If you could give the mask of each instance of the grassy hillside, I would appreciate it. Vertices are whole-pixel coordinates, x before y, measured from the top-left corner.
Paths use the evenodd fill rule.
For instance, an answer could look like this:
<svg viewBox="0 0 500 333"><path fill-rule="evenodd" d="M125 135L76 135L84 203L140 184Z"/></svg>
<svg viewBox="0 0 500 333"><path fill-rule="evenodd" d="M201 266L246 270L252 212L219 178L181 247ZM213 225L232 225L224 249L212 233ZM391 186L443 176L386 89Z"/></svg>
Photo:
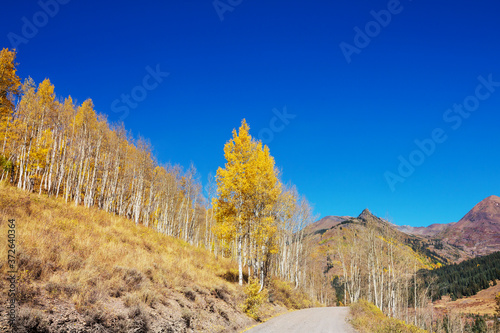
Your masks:
<svg viewBox="0 0 500 333"><path fill-rule="evenodd" d="M30 332L57 332L74 327L77 331L132 332L160 331L164 332L195 331L218 332L235 330L255 323L243 311L242 305L247 297L244 289L233 282L238 269L233 262L222 258L216 259L213 254L179 240L162 235L149 228L135 225L132 221L92 208L76 207L61 200L27 193L0 182L0 240L0 250L3 257L7 257L7 220L16 219L16 251L19 268L18 302L18 322ZM277 304L281 302L298 306L310 306L302 294L291 301L298 294L286 293L288 286L275 282L276 290L270 291L276 301L274 305L267 302L261 307L260 316L264 317L287 309ZM7 270L6 261L2 261L1 270L5 277ZM7 281L2 279L0 287L5 292ZM6 301L7 295L2 293L2 302Z"/></svg>
<svg viewBox="0 0 500 333"><path fill-rule="evenodd" d="M495 298L500 292L500 285L497 280L497 283L486 289L480 291L475 295L455 300L453 300L448 296L443 296L441 299L434 302L434 308L440 312L450 313L450 312L471 314L494 315L496 311L496 303Z"/></svg>
<svg viewBox="0 0 500 333"><path fill-rule="evenodd" d="M352 304L350 313L351 317L351 324L361 333L388 333L392 332L405 333L425 333L428 332L413 325L407 324L403 321L395 318L390 318L383 314L383 312L371 303L361 299L359 302Z"/></svg>

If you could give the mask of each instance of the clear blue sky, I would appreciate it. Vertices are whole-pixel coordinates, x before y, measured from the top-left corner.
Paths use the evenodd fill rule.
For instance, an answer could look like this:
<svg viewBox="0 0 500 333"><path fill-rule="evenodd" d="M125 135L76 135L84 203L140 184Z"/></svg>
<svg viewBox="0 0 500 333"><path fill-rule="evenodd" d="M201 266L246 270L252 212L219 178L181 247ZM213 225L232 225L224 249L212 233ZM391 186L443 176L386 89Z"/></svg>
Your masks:
<svg viewBox="0 0 500 333"><path fill-rule="evenodd" d="M65 0L58 7L47 6L48 16L37 1L6 1L0 14L2 48L18 43L19 75L23 77L32 76L37 83L47 77L54 83L59 96L71 95L79 102L92 98L98 111L108 115L110 121L117 121L128 107L129 114L123 120L127 129L150 139L160 161L188 165L193 161L205 182L208 173L223 165L223 145L245 117L254 136L274 130L269 146L283 172L283 180L293 182L315 207L318 215L357 215L365 208L398 224L423 225L456 221L483 198L493 194L500 195L500 130L500 87L493 85L479 87L478 76L500 83L500 5L495 1L458 1L402 0L398 5L392 1L278 1L220 0L218 13L211 0L195 1L132 1L108 2ZM413 172L398 173L399 155L420 164L423 154L416 151L415 140L431 139L433 131L438 128L436 148ZM273 108L282 113L285 106L288 113L296 116L286 125L274 120ZM467 118L449 109L465 100L473 111ZM154 72L158 64L160 71L170 73L157 84L148 74L147 66ZM132 92L140 102L127 107L121 96ZM371 11L390 10L390 20L382 12L376 25ZM348 64L340 43L352 53ZM355 26L371 36L356 36ZM392 173L393 189L386 180L387 171ZM150 92L144 89L144 77Z"/></svg>

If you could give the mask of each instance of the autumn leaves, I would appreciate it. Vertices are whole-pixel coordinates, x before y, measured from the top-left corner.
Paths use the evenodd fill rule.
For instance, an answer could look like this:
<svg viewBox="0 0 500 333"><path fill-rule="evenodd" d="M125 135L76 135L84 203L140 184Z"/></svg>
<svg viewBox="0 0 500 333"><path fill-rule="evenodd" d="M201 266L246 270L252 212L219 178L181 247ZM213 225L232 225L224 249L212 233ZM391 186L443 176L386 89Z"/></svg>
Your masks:
<svg viewBox="0 0 500 333"><path fill-rule="evenodd" d="M258 277L262 288L265 279L268 274L271 255L278 252L279 239L285 231L285 220L290 219L296 204L296 197L284 188L278 178L278 173L276 169L274 159L270 154L268 147L250 137L248 125L244 119L238 132L233 131L233 137L224 147L226 161L225 168L219 168L217 175L218 197L213 200L216 219L215 233L227 248L236 247L236 255L239 266L239 284L243 283L243 264L247 265L250 276Z"/></svg>
<svg viewBox="0 0 500 333"><path fill-rule="evenodd" d="M10 114L13 108L13 101L15 97L19 95L20 80L16 73L16 63L15 65L16 52L4 48L0 53L0 121L5 121L6 117Z"/></svg>
<svg viewBox="0 0 500 333"><path fill-rule="evenodd" d="M232 138L224 147L226 165L217 171L217 194L206 193L213 201L204 197L201 183L194 167L184 170L179 166L159 165L152 153L152 148L146 140L133 138L121 124L110 124L104 116L96 112L93 102L89 99L78 105L69 97L63 99L56 96L54 87L47 78L37 86L29 77L22 85L16 74L15 52L4 49L0 55L0 180L6 180L18 188L52 196L64 198L66 202L97 208L129 218L135 222L155 229L159 232L211 250L214 254L237 259L239 266L239 283L244 283L243 268L248 269L248 278L255 278L263 289L267 277L276 276L304 288L308 287L307 255L304 245L304 226L313 221L312 210L305 198L299 196L295 188L281 184L276 166L267 146L249 136L249 125L244 120L238 132L234 129Z"/></svg>

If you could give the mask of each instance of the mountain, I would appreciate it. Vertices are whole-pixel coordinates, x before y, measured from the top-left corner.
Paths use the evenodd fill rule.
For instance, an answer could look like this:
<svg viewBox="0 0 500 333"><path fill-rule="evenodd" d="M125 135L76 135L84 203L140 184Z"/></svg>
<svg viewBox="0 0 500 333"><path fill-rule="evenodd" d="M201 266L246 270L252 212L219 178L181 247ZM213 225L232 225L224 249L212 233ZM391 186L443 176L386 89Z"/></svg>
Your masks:
<svg viewBox="0 0 500 333"><path fill-rule="evenodd" d="M360 213L358 217L344 216L327 216L306 227L306 234L313 236L317 235L321 239L325 237L330 237L335 234L342 233L343 227L350 229L362 229L375 228L378 234L384 235L389 232L390 237L395 237L401 240L405 239L407 235L400 231L392 224L385 220L375 216L367 208Z"/></svg>
<svg viewBox="0 0 500 333"><path fill-rule="evenodd" d="M432 251L451 262L460 262L469 258L486 255L500 250L500 197L493 195L480 202L459 221L457 222L445 224L433 224L427 227L396 226L398 230L407 234L412 235L420 239L423 247Z"/></svg>
<svg viewBox="0 0 500 333"><path fill-rule="evenodd" d="M306 233L311 233L315 232L320 233L330 229L342 222L346 220L350 219L353 217L345 216L326 216L314 223L309 225L306 229Z"/></svg>
<svg viewBox="0 0 500 333"><path fill-rule="evenodd" d="M355 302L358 297L369 297L379 285L390 278L396 279L394 274L387 272L397 272L402 274L407 278L412 270L437 268L448 261L435 253L423 248L420 238L400 232L393 224L372 214L369 210L365 209L356 217L350 217L328 216L310 225L305 231L305 243L310 254L308 266L322 273L322 278L314 282L320 286L322 297L335 300L338 305L348 302ZM386 293L387 289L377 289L380 298L381 293Z"/></svg>
<svg viewBox="0 0 500 333"><path fill-rule="evenodd" d="M381 239L391 239L400 246L407 245L411 252L413 257L417 257L428 266L430 267L434 264L445 263L452 260L447 256L442 256L427 248L434 246L432 241L426 238L409 234L398 230L397 226L385 220L374 215L368 209L364 209L357 217L343 216L328 216L323 218L308 226L305 231L309 243L315 247L322 246L333 249L337 248L340 242L344 242L348 238L354 236L358 240L360 244L365 242L371 233ZM334 253L331 258L335 258Z"/></svg>
<svg viewBox="0 0 500 333"><path fill-rule="evenodd" d="M423 260L430 265L457 263L474 257L461 249L461 245L450 244L442 239L442 235L456 223L441 224L435 224L425 227L398 226L374 215L366 208L358 217L340 216L327 216L308 226L306 232L318 242L329 243L328 240L343 234L347 230L355 229L362 231L358 233L359 237L364 237L368 228L373 228L380 237L389 238L395 238L400 243L409 246L417 256L426 258Z"/></svg>
<svg viewBox="0 0 500 333"><path fill-rule="evenodd" d="M444 232L450 227L456 223L455 222L443 224L437 223L430 225L426 227L414 227L405 225L401 226L397 226L398 230L399 230L407 234L417 235L420 236L435 237Z"/></svg>
<svg viewBox="0 0 500 333"><path fill-rule="evenodd" d="M424 269L433 271L444 265L459 263L500 250L500 198L492 195L478 204L458 222L445 224L435 224L425 227L398 226L374 215L366 208L357 217L341 216L326 216L305 228L306 242L311 254L309 264L322 272L325 280L316 282L319 284L330 281L321 292L328 298L330 292L335 295L338 304L345 304L347 295L354 301L356 296L370 297L377 283L370 280L369 276L383 275L391 269L398 273ZM333 286L334 292L326 287ZM373 290L368 289L372 284Z"/></svg>
<svg viewBox="0 0 500 333"><path fill-rule="evenodd" d="M479 256L489 254L500 250L500 197L493 195L480 202L459 221L451 226L443 233L442 240L447 243L461 248L467 253L472 256Z"/></svg>

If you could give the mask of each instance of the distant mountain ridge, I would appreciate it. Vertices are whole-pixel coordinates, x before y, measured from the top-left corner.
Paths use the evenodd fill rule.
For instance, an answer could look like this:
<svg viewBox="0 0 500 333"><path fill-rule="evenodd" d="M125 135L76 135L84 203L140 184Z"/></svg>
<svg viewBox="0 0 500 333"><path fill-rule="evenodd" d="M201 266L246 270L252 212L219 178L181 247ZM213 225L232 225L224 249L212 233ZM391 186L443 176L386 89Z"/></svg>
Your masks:
<svg viewBox="0 0 500 333"><path fill-rule="evenodd" d="M325 230L330 229L333 227L346 220L352 219L352 217L348 216L326 216L312 224L308 226L308 232L314 232L320 230Z"/></svg>
<svg viewBox="0 0 500 333"><path fill-rule="evenodd" d="M401 231L410 234L422 236L435 237L442 233L455 224L456 222L450 223L438 223L432 224L426 227L414 227L406 225L400 226L395 226Z"/></svg>
<svg viewBox="0 0 500 333"><path fill-rule="evenodd" d="M341 225L354 222L359 223L370 223L386 230L392 230L393 235L399 235L401 239L406 238L406 242L416 250L422 251L429 255L445 262L460 262L469 258L491 254L500 250L500 197L493 195L484 199L475 206L461 219L457 222L445 223L437 223L424 227L401 226L393 224L372 214L367 208L356 218L348 216L326 216L307 227L307 233L314 234L323 234Z"/></svg>

